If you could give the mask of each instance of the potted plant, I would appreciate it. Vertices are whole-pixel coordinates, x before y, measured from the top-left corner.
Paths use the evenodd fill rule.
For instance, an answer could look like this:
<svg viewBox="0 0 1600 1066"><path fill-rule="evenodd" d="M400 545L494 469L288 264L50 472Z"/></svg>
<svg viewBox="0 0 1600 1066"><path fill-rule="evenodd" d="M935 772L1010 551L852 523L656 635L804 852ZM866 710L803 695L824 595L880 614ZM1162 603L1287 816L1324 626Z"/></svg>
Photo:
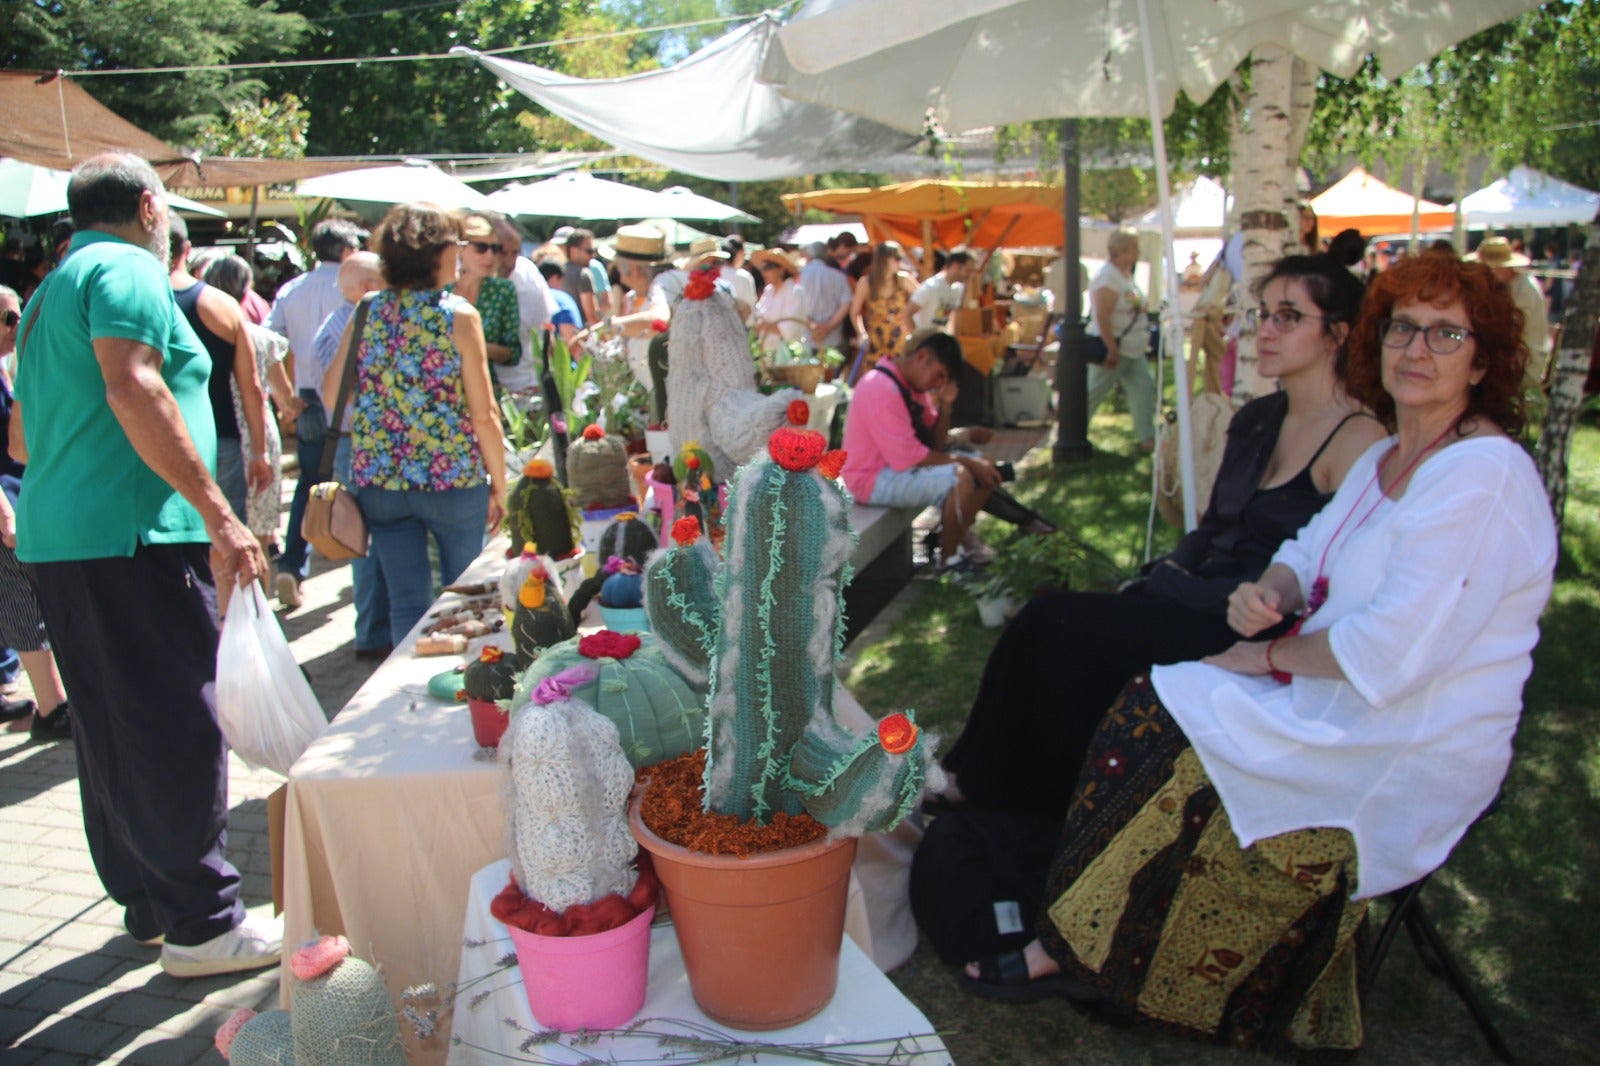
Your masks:
<svg viewBox="0 0 1600 1066"><path fill-rule="evenodd" d="M637 791L629 822L663 882L695 1000L708 1016L738 1029L769 1029L794 1025L827 1006L836 985L849 871L858 834L892 828L916 805L928 774L940 774L910 714L890 715L871 734L853 735L834 719L835 658L842 636L841 600L854 540L847 497L833 481L843 466L843 452L826 452L822 435L802 428L810 414L801 400L788 410L790 425L772 432L766 455L737 472L726 519L726 561L719 566L699 540L699 522L685 517L673 525L674 547L653 557L646 570L646 610L657 638L687 670L703 670L713 683L707 706L709 749L656 767Z"/></svg>

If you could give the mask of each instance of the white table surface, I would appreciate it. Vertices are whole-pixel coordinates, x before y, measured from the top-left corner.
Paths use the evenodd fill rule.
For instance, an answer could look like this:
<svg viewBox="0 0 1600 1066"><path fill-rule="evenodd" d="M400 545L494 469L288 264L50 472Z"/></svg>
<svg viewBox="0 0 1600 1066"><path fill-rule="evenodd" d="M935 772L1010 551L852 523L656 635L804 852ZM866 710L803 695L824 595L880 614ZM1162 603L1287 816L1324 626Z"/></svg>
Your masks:
<svg viewBox="0 0 1600 1066"><path fill-rule="evenodd" d="M775 1044L854 1044L848 1051L886 1054L899 1048L903 1055L890 1061L921 1066L939 1066L953 1062L928 1020L880 971L848 935L841 946L839 983L834 998L820 1014L798 1025L775 1031L744 1033L713 1023L695 1005L671 923L660 922L652 929L646 1002L637 1018L654 1020L647 1029L683 1033L702 1026L739 1040ZM517 1047L533 1033L546 1029L534 1019L516 965L490 979L474 983L462 997L468 1002L478 990L494 990L475 1007L466 1002L456 1004L448 1066L465 1066L522 1061L544 1063L671 1062L654 1038L606 1036L575 1051L569 1038L534 1046L525 1054ZM502 859L472 875L461 940L484 944L463 949L457 983L459 988L494 970L498 959L513 949L506 928L489 913L490 902L507 883L510 864ZM778 1052L760 1051L759 1062L803 1062Z"/></svg>

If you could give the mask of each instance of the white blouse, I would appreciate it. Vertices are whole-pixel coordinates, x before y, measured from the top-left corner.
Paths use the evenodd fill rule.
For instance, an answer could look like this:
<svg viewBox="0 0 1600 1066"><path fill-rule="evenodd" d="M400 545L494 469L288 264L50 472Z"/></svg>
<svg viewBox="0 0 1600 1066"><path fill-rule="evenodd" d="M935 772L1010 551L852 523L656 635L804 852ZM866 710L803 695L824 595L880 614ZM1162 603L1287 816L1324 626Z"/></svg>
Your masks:
<svg viewBox="0 0 1600 1066"><path fill-rule="evenodd" d="M1327 549L1328 600L1302 627L1307 634L1324 630L1347 681L1297 677L1288 685L1195 662L1152 669L1154 688L1195 749L1218 793L1241 845L1306 827L1344 828L1354 836L1359 861L1357 898L1381 895L1411 883L1441 865L1474 819L1491 803L1506 772L1542 610L1549 597L1558 548L1550 506L1534 466L1522 447L1504 437L1458 441L1423 461L1399 502L1380 497L1372 477L1395 439L1377 443L1354 464L1332 501L1274 557L1294 571L1303 590L1311 588Z"/></svg>

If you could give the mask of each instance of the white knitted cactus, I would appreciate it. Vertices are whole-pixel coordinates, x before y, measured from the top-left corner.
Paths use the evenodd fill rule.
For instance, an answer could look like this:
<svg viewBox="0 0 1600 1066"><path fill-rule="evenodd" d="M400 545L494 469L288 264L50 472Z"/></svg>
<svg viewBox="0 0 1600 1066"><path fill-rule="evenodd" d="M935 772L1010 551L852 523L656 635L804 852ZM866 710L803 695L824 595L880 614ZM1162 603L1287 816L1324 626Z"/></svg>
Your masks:
<svg viewBox="0 0 1600 1066"><path fill-rule="evenodd" d="M616 893L627 896L638 877L632 865L638 848L627 826L626 807L634 772L622 751L616 726L585 703L557 689L549 689L516 714L498 750L508 776L508 841L513 875L525 894L557 912Z"/></svg>

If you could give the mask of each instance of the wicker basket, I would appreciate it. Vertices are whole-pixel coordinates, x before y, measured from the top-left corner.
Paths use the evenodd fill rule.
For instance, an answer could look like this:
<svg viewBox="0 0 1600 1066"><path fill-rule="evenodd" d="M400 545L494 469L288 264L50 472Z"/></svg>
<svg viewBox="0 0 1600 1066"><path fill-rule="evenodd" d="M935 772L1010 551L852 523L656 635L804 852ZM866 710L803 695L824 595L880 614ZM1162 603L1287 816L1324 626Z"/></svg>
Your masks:
<svg viewBox="0 0 1600 1066"><path fill-rule="evenodd" d="M769 384L789 386L797 388L808 395L814 395L826 372L825 368L819 364L792 364L773 366L764 364L761 371L763 380Z"/></svg>

